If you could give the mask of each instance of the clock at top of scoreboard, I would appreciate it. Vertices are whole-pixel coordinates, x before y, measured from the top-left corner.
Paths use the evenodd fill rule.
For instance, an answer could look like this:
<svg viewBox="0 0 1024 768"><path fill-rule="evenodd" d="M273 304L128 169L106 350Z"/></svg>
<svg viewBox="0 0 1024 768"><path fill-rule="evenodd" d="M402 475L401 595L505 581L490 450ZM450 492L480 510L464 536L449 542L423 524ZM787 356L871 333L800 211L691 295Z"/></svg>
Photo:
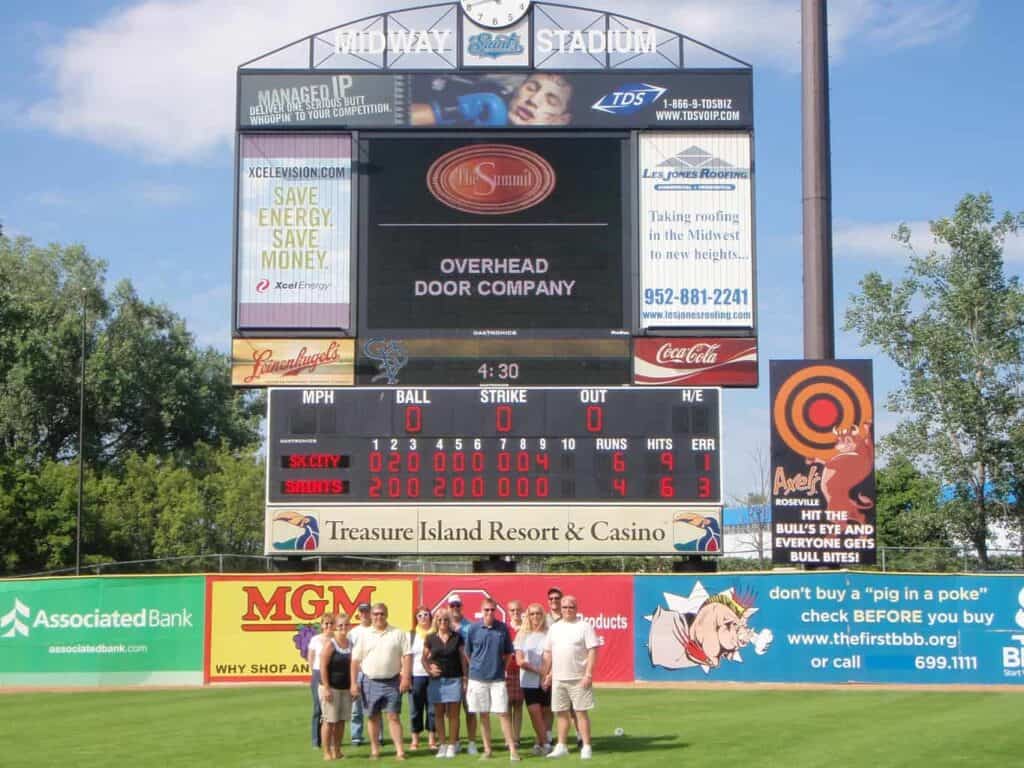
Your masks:
<svg viewBox="0 0 1024 768"><path fill-rule="evenodd" d="M356 389L272 389L268 404L269 444L267 503L335 505L493 503L721 503L720 460L720 389L643 388L364 388Z"/></svg>

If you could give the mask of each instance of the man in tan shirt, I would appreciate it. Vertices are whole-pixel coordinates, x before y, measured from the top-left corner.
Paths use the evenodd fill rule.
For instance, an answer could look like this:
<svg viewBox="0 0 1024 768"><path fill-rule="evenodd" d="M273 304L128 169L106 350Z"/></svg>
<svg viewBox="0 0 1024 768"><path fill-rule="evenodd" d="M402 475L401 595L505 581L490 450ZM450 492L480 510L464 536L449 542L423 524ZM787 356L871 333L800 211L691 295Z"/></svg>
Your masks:
<svg viewBox="0 0 1024 768"><path fill-rule="evenodd" d="M372 625L361 632L352 653L352 695L361 697L364 712L368 718L368 728L370 737L371 757L379 757L380 712L386 712L390 735L396 747L396 759L405 759L400 718L402 694L412 689L412 653L409 633L387 623L388 609L384 603L375 603L371 609ZM363 676L360 684L360 671Z"/></svg>

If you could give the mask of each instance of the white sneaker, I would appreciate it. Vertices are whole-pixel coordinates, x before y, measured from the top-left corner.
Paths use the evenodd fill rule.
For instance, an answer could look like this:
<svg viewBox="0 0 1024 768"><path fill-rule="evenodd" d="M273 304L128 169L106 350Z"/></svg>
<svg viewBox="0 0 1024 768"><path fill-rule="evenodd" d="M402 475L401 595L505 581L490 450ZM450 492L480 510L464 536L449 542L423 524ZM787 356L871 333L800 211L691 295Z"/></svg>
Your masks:
<svg viewBox="0 0 1024 768"><path fill-rule="evenodd" d="M436 759L446 759L448 756L448 750L447 746L442 744L438 748L436 754Z"/></svg>
<svg viewBox="0 0 1024 768"><path fill-rule="evenodd" d="M558 743L550 753L545 756L548 758L559 758L567 756L569 752L565 744Z"/></svg>
<svg viewBox="0 0 1024 768"><path fill-rule="evenodd" d="M589 745L585 745L581 747L580 755L580 759L587 760L592 758L592 747Z"/></svg>
<svg viewBox="0 0 1024 768"><path fill-rule="evenodd" d="M467 754L470 755L475 756L479 754L478 749L475 742L469 742L467 746Z"/></svg>

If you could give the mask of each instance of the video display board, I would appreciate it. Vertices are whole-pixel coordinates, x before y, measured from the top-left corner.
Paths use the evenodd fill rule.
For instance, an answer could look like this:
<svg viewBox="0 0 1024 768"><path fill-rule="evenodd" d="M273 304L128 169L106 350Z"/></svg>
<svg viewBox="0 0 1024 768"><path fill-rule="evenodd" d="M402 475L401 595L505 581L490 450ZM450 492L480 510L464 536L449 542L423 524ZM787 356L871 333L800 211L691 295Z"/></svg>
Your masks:
<svg viewBox="0 0 1024 768"><path fill-rule="evenodd" d="M752 127L752 77L749 71L721 72L674 72L660 71L488 73L468 72L455 74L439 73L240 73L238 119L241 129L434 129L451 127L484 130L588 129L629 130L653 128L744 129Z"/></svg>
<svg viewBox="0 0 1024 768"><path fill-rule="evenodd" d="M236 317L238 329L347 330L352 327L351 282L352 139L347 134L289 135L246 134L240 137L238 192L238 237L236 282Z"/></svg>
<svg viewBox="0 0 1024 768"><path fill-rule="evenodd" d="M754 328L754 285L753 255L751 138L748 134L722 133L647 133L640 136L640 329L667 328Z"/></svg>
<svg viewBox="0 0 1024 768"><path fill-rule="evenodd" d="M876 562L876 523L874 462L872 361L866 360L818 361L770 361L771 419L771 483L773 562L781 564L845 565L870 565Z"/></svg>
<svg viewBox="0 0 1024 768"><path fill-rule="evenodd" d="M626 139L579 135L571 138L505 138L499 141L450 138L371 138L364 141L365 262L362 266L361 335L467 334L492 329L510 335L551 332L573 335L581 332L628 335L624 293L624 220L623 169Z"/></svg>

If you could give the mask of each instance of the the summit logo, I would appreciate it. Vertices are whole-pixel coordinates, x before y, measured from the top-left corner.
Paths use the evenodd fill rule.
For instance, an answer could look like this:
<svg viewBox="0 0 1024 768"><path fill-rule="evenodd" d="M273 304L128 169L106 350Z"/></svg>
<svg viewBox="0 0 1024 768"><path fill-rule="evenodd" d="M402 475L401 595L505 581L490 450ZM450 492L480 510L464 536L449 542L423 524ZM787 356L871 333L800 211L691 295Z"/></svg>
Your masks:
<svg viewBox="0 0 1024 768"><path fill-rule="evenodd" d="M2 635L3 638L12 638L18 635L27 637L29 633L29 626L20 619L29 619L31 609L15 597L14 607L7 613L0 617L0 632L9 627Z"/></svg>

